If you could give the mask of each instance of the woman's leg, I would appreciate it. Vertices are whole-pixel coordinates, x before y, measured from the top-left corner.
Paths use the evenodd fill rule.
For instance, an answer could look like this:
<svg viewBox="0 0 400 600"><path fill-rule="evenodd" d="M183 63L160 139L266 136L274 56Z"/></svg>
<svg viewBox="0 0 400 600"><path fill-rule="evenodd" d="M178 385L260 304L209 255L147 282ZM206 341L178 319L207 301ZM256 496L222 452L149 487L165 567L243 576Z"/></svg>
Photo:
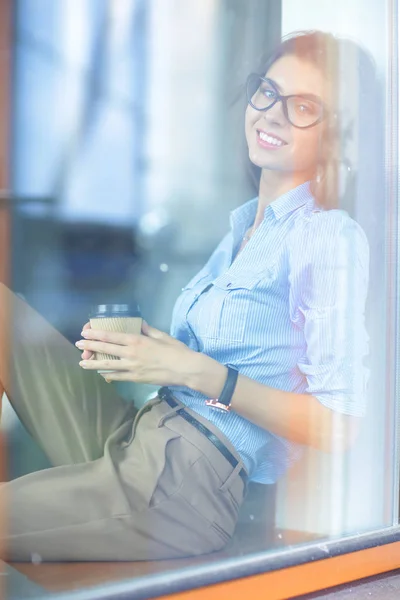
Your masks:
<svg viewBox="0 0 400 600"><path fill-rule="evenodd" d="M80 352L41 316L5 286L0 283L0 390L3 386L12 406L26 428L43 449L52 464L56 466L91 461L103 455L105 441L125 420L134 415L135 408L124 403L111 385L107 384L97 373L82 370L79 366Z"/></svg>
<svg viewBox="0 0 400 600"><path fill-rule="evenodd" d="M148 403L137 417L135 431L133 427L133 415L99 376L81 370L77 364L80 353L34 311L4 287L0 286L0 334L6 342L7 323L12 322L9 370L4 359L0 365L0 377L17 413L57 466L24 476L0 486L0 506L6 501L6 534L3 540L4 555L9 559L29 561L35 553L45 561L82 560L144 560L187 556L221 549L232 534L244 493L243 464L237 455L234 464L198 429L178 415L177 410L158 398ZM216 437L219 431L203 419ZM11 321L6 318L12 308L13 313ZM236 451L231 447L232 458Z"/></svg>
<svg viewBox="0 0 400 600"><path fill-rule="evenodd" d="M97 460L82 464L59 466L30 474L0 486L0 502L5 499L7 503L7 528L4 548L7 559L30 561L35 554L44 561L90 561L145 560L184 557L222 549L233 532L244 491L244 483L240 475L243 465L238 457L235 467L208 438L163 401L156 399L150 401L138 415L134 432L131 421L126 422L107 439L103 456ZM219 431L210 424L211 431L217 436Z"/></svg>

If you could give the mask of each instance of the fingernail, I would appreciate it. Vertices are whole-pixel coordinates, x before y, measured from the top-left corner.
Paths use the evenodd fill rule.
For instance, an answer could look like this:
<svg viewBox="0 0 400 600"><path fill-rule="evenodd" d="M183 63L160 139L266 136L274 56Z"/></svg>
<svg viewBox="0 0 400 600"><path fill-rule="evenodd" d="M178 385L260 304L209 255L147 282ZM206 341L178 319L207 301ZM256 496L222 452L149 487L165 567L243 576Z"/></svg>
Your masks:
<svg viewBox="0 0 400 600"><path fill-rule="evenodd" d="M81 349L85 348L84 347L84 342L82 341L77 341L75 344L75 346Z"/></svg>
<svg viewBox="0 0 400 600"><path fill-rule="evenodd" d="M87 331L85 330L84 329L81 333L81 334L83 337L87 337Z"/></svg>
<svg viewBox="0 0 400 600"><path fill-rule="evenodd" d="M80 360L79 365L83 368L87 368L87 361L85 360L81 361Z"/></svg>

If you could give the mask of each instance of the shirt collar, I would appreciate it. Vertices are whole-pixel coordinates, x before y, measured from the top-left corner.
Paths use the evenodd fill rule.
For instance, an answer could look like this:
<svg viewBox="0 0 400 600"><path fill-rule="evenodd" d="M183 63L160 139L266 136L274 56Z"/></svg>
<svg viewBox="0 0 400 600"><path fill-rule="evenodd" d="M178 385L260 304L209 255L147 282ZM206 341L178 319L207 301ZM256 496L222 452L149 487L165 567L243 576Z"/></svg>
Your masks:
<svg viewBox="0 0 400 600"><path fill-rule="evenodd" d="M276 219L278 220L302 206L310 202L315 203L310 188L310 182L306 182L285 193L268 205L265 210L265 216L267 216L268 212L272 211ZM258 202L258 198L254 198L237 208L231 212L231 225L238 224L247 224L249 227L254 220L256 214Z"/></svg>
<svg viewBox="0 0 400 600"><path fill-rule="evenodd" d="M313 199L310 189L310 183L308 181L282 195L271 203L266 209L271 208L277 220L278 220L302 206L306 204Z"/></svg>

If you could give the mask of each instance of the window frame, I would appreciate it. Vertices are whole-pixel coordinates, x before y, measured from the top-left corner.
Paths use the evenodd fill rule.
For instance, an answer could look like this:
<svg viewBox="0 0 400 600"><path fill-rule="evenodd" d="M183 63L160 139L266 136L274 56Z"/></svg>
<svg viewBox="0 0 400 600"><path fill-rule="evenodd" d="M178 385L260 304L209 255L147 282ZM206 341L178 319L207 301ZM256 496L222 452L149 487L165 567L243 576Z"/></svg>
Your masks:
<svg viewBox="0 0 400 600"><path fill-rule="evenodd" d="M400 567L400 525L393 526L367 533L334 540L315 542L294 548L237 557L160 574L142 577L78 591L80 600L154 597L165 596L178 600L242 599L246 595L252 599L265 598L266 589L270 600L276 600L313 592L393 570ZM388 300L388 357L395 370L395 376L387 383L391 398L395 401L395 425L397 433L395 444L396 460L396 473L391 497L395 511L395 519L398 520L400 430L398 401L400 388L400 342L399 338L400 276L397 261L400 256L399 217L399 201L398 197L399 179L398 164L399 144L398 35L399 25L398 0L387 0L389 34L387 78L388 100L386 110L387 130L392 132L392 138L387 140L386 157L388 212L390 220L390 245L388 249L389 262L388 275L390 281L394 282ZM10 156L9 127L11 107L9 98L12 85L10 70L12 46L12 0L3 0L0 4L0 42L2 50L0 64L3 85L0 91L0 111L2 115L0 134L0 146L5 157ZM7 280L9 245L9 221L7 210L0 211L0 280ZM9 189L9 175L7 166L0 170L0 184L3 190ZM67 597L60 593L48 597ZM68 598L76 594L68 592Z"/></svg>

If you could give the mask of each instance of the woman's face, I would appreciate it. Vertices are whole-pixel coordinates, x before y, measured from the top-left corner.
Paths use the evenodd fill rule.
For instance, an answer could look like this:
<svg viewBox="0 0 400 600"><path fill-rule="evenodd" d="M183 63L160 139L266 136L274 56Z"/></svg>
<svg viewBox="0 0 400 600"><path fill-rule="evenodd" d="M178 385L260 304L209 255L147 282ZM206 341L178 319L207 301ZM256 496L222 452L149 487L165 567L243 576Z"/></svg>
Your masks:
<svg viewBox="0 0 400 600"><path fill-rule="evenodd" d="M256 165L264 169L286 172L303 172L306 178L312 178L315 174L317 163L321 158L321 140L327 125L325 120L307 129L300 129L290 124L283 111L282 102L278 102L265 112L258 111L248 104L245 119L245 130L250 160ZM281 95L304 94L311 94L320 98L329 112L330 91L327 82L318 68L311 63L300 59L292 55L286 55L277 60L266 73L266 77L274 82L277 89ZM271 143L271 137L279 141L278 145Z"/></svg>

